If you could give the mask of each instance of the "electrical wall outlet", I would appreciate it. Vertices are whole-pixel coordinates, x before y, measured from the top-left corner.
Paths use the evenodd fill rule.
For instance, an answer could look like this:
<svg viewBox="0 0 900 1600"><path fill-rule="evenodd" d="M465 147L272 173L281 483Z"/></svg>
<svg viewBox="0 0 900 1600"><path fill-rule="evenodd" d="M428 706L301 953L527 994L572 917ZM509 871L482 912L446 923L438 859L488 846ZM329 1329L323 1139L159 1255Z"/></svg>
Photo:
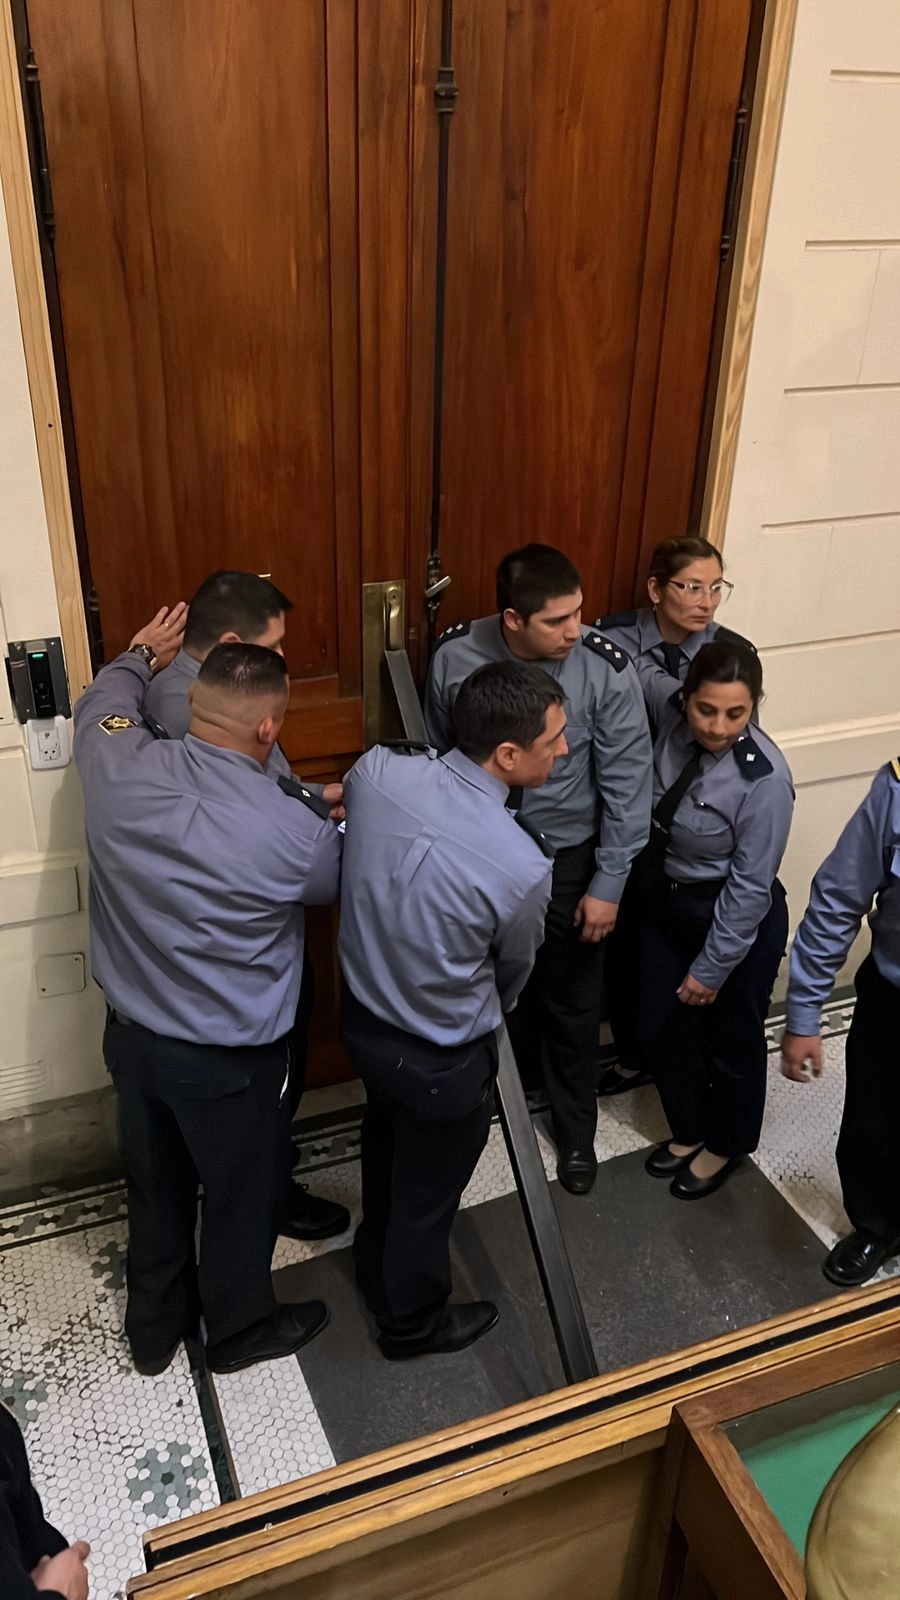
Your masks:
<svg viewBox="0 0 900 1600"><path fill-rule="evenodd" d="M67 719L59 714L52 718L42 719L30 718L26 724L28 744L32 768L37 771L63 767L69 763L69 743Z"/></svg>

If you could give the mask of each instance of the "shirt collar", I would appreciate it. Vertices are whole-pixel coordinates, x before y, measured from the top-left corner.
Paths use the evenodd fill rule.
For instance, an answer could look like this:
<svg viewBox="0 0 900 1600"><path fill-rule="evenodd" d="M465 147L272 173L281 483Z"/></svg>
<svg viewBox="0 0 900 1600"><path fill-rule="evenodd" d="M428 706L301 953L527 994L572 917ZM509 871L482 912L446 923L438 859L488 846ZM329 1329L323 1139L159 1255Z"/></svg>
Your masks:
<svg viewBox="0 0 900 1600"><path fill-rule="evenodd" d="M648 607L638 611L638 629L640 646L642 650L652 649L665 643L660 632L654 611ZM703 646L710 642L713 636L708 628L697 632L689 633L677 647L688 660L692 660Z"/></svg>
<svg viewBox="0 0 900 1600"><path fill-rule="evenodd" d="M500 800L505 806L509 793L508 786L462 753L458 748L453 748L440 758L441 762L464 781L491 797Z"/></svg>
<svg viewBox="0 0 900 1600"><path fill-rule="evenodd" d="M184 735L183 742L189 750L192 757L203 762L226 762L230 765L239 765L266 777L266 769L252 757L240 752L212 744L189 732Z"/></svg>
<svg viewBox="0 0 900 1600"><path fill-rule="evenodd" d="M175 657L170 667L165 671L175 672L191 681L196 680L202 663L190 655L182 648Z"/></svg>

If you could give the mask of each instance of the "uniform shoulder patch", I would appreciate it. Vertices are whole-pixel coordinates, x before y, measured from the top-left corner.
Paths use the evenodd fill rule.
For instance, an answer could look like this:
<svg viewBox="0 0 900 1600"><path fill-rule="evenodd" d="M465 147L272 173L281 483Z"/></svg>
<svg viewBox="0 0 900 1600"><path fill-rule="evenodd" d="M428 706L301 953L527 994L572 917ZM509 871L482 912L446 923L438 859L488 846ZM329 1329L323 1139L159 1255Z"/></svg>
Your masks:
<svg viewBox="0 0 900 1600"><path fill-rule="evenodd" d="M594 625L595 629L601 630L612 627L630 627L636 625L638 618L638 613L636 609L600 616Z"/></svg>
<svg viewBox="0 0 900 1600"><path fill-rule="evenodd" d="M532 838L547 858L553 859L555 854L554 848L540 829L518 810L515 814L515 820L520 828Z"/></svg>
<svg viewBox="0 0 900 1600"><path fill-rule="evenodd" d="M451 625L442 631L435 641L435 649L448 642L468 635L471 627L471 620Z"/></svg>
<svg viewBox="0 0 900 1600"><path fill-rule="evenodd" d="M732 748L735 761L743 777L750 782L774 772L773 764L750 735L745 733L739 737Z"/></svg>
<svg viewBox="0 0 900 1600"><path fill-rule="evenodd" d="M320 817L324 819L330 816L331 806L320 796L315 794L306 787L300 780L282 775L276 779L279 788L287 795L299 801Z"/></svg>
<svg viewBox="0 0 900 1600"><path fill-rule="evenodd" d="M900 781L900 756L893 758L889 764L894 777L896 780Z"/></svg>
<svg viewBox="0 0 900 1600"><path fill-rule="evenodd" d="M754 655L758 654L756 647L751 641L733 630L717 624L714 637L717 642L723 642L740 645L751 651Z"/></svg>
<svg viewBox="0 0 900 1600"><path fill-rule="evenodd" d="M591 630L582 636L582 642L584 646L605 660L618 672L625 670L630 664L630 656L616 644L595 630Z"/></svg>
<svg viewBox="0 0 900 1600"><path fill-rule="evenodd" d="M383 748L403 753L414 754L428 753L431 748L426 742L405 739L379 741Z"/></svg>
<svg viewBox="0 0 900 1600"><path fill-rule="evenodd" d="M115 715L110 715L100 721L99 726L108 736L136 728L140 725L131 718Z"/></svg>

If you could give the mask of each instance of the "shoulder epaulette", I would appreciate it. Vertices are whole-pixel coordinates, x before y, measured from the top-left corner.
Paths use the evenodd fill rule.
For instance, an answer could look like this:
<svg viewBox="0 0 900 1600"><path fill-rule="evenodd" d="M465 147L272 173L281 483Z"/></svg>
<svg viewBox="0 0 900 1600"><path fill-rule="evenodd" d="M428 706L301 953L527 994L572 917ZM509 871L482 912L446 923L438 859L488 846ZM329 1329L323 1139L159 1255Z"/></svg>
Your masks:
<svg viewBox="0 0 900 1600"><path fill-rule="evenodd" d="M431 747L426 742L402 739L380 741L382 747L390 750L412 754L428 753Z"/></svg>
<svg viewBox="0 0 900 1600"><path fill-rule="evenodd" d="M728 628L717 624L714 637L716 642L720 641L742 646L750 650L755 656L758 652L754 644L742 635Z"/></svg>
<svg viewBox="0 0 900 1600"><path fill-rule="evenodd" d="M591 631L581 637L583 645L604 659L618 672L624 671L630 663L630 656L616 644L596 631Z"/></svg>
<svg viewBox="0 0 900 1600"><path fill-rule="evenodd" d="M554 849L543 833L527 816L523 816L522 811L517 811L513 814L518 825L538 846L547 858L553 859L555 854Z"/></svg>
<svg viewBox="0 0 900 1600"><path fill-rule="evenodd" d="M310 790L298 779L281 775L276 780L279 788L287 795L301 802L317 815L324 819L330 817L331 807L321 796L315 794Z"/></svg>
<svg viewBox="0 0 900 1600"><path fill-rule="evenodd" d="M604 615L595 622L594 627L599 630L611 627L625 627L634 626L638 619L638 613L635 609L619 613Z"/></svg>
<svg viewBox="0 0 900 1600"><path fill-rule="evenodd" d="M896 779L900 782L900 757L894 757L889 764L894 777Z"/></svg>
<svg viewBox="0 0 900 1600"><path fill-rule="evenodd" d="M168 740L171 736L163 725L144 710L142 710L141 716L144 724L156 739Z"/></svg>
<svg viewBox="0 0 900 1600"><path fill-rule="evenodd" d="M451 625L440 633L435 642L435 649L448 642L465 636L469 633L471 626L471 621L466 621Z"/></svg>
<svg viewBox="0 0 900 1600"><path fill-rule="evenodd" d="M774 772L773 764L749 734L745 733L739 737L732 748L734 758L743 777L750 782Z"/></svg>

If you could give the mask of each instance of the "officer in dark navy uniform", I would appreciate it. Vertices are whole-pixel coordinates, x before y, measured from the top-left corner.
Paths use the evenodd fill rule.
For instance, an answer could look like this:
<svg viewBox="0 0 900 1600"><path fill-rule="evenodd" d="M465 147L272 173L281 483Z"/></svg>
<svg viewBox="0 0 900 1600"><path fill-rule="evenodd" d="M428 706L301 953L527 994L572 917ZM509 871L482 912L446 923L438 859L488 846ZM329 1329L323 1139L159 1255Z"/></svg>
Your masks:
<svg viewBox="0 0 900 1600"><path fill-rule="evenodd" d="M126 1330L139 1371L162 1372L202 1312L207 1326L207 1364L221 1372L294 1351L323 1327L328 1314L320 1303L275 1306L270 1267L286 1172L288 1036L297 1007L304 942L303 906L334 902L339 884L340 837L324 802L293 780L272 781L264 771L287 707L288 682L282 656L257 645L223 644L208 653L192 690L192 723L184 740L157 739L141 721L141 704L153 672L170 660L183 625L183 608L159 614L87 690L75 708L75 757L83 785L91 879L91 948L94 974L109 1004L103 1052L118 1094L129 1209ZM204 1192L199 1268L194 1243L198 1181Z"/></svg>
<svg viewBox="0 0 900 1600"><path fill-rule="evenodd" d="M648 660L639 669L658 731L654 752L654 804L652 837L633 871L629 894L638 880L640 912L640 1018L643 1049L670 1125L671 1137L650 1154L646 1166L653 1176L670 1180L671 1193L680 1199L700 1199L714 1192L758 1142L765 1104L767 1060L765 1029L770 996L787 940L787 902L777 874L789 835L794 799L790 770L775 742L750 723L763 691L760 658L745 647L717 640L696 654L681 690L671 694L668 674Z"/></svg>
<svg viewBox="0 0 900 1600"><path fill-rule="evenodd" d="M683 680L692 661L703 646L715 640L741 644L752 649L751 643L716 620L718 609L728 598L734 586L724 577L721 554L709 541L694 536L664 540L653 552L648 583L650 606L599 617L595 626L627 653L636 666L646 659L669 674L672 692Z"/></svg>
<svg viewBox="0 0 900 1600"><path fill-rule="evenodd" d="M497 1320L496 1306L486 1302L450 1306L449 1234L459 1203L488 1137L497 1060L496 1027L516 1004L541 941L551 879L550 849L520 812L518 822L506 804L510 787L540 785L565 751L563 692L548 675L519 663L487 665L468 678L457 698L457 744L442 756L375 747L358 762L346 779L347 813L339 951L345 982L343 1034L368 1096L362 1132L363 1221L355 1239L357 1281L378 1324L380 1349L390 1360L464 1348Z"/></svg>
<svg viewBox="0 0 900 1600"><path fill-rule="evenodd" d="M578 572L561 552L545 545L531 545L505 556L497 571L498 614L449 628L438 642L430 667L425 706L429 734L441 750L453 745L453 706L462 683L477 666L490 661L530 660L562 687L566 697L568 757L557 763L547 784L524 795L521 814L540 828L555 850L553 889L543 944L532 976L509 1030L526 1088L539 1084L542 1065L557 1140L559 1180L573 1193L587 1193L595 1179L596 1096L602 995L602 942L613 929L629 868L648 835L652 768L650 739L639 683L624 651L593 629L580 626L582 595Z"/></svg>
<svg viewBox="0 0 900 1600"><path fill-rule="evenodd" d="M799 1083L822 1072L821 1012L865 916L869 914L871 949L856 974L856 1002L845 1048L846 1090L837 1154L844 1206L854 1231L838 1241L823 1263L826 1277L845 1288L862 1284L900 1250L900 1181L897 1174L900 1137L900 764L898 757L879 770L868 793L813 879L809 904L793 941L787 1007L787 1030L782 1041L783 1073Z"/></svg>
<svg viewBox="0 0 900 1600"><path fill-rule="evenodd" d="M219 570L203 581L189 603L183 646L165 672L155 674L148 687L142 712L173 738L183 739L191 724L190 694L206 656L217 643L254 643L283 654L286 619L293 602L268 579L247 571ZM279 1231L300 1240L320 1240L342 1233L349 1227L350 1215L344 1206L310 1192L303 1183L289 1181L285 1214ZM291 1072L288 1101L292 1121L298 1111L306 1076L309 1027L315 1002L315 974L306 949L297 1014L291 1033ZM306 786L329 803L334 821L343 817L341 784L321 786L311 783ZM271 750L264 770L274 778L293 778L290 764L277 741ZM293 1146L288 1146L287 1160L293 1168Z"/></svg>

